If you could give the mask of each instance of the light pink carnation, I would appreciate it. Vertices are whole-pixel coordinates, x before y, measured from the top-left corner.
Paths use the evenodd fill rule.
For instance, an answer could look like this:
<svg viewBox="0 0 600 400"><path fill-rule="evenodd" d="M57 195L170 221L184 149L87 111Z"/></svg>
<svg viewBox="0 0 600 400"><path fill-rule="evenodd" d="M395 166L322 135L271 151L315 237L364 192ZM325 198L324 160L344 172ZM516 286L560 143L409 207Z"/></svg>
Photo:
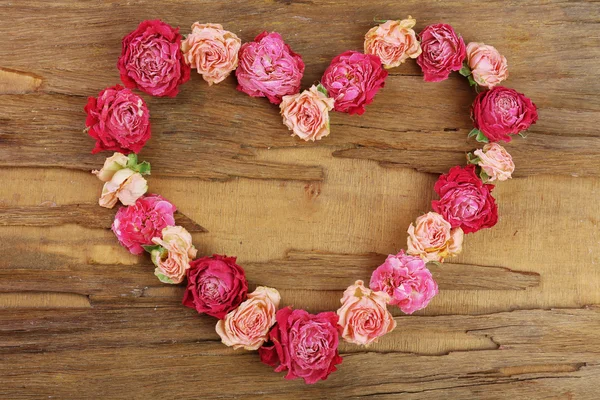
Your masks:
<svg viewBox="0 0 600 400"><path fill-rule="evenodd" d="M479 159L477 163L489 178L488 181L504 181L511 178L515 168L515 166L511 156L504 147L497 143L488 143L481 149L474 151L474 155L478 157Z"/></svg>
<svg viewBox="0 0 600 400"><path fill-rule="evenodd" d="M147 183L140 173L134 171L127 167L128 157L120 153L114 153L113 156L107 158L102 169L98 171L92 171L101 181L105 182L99 202L100 206L107 208L113 208L119 199L123 205L131 205L135 203L138 198L145 194L148 188Z"/></svg>
<svg viewBox="0 0 600 400"><path fill-rule="evenodd" d="M412 314L413 312L426 307L430 301L438 292L438 287L425 263L420 257L407 255L402 251L396 255L389 255L384 263L377 268L372 274L370 284L371 289L377 291L383 291L392 297L389 304L396 305L406 314Z"/></svg>
<svg viewBox="0 0 600 400"><path fill-rule="evenodd" d="M444 219L440 214L434 212L430 212L417 218L415 224L411 224L408 229L407 248L407 253L413 255L419 256L426 262L430 261L443 262L446 257L455 255L461 252L464 234L461 228L452 228L449 222Z"/></svg>
<svg viewBox="0 0 600 400"><path fill-rule="evenodd" d="M222 25L218 24L202 24L195 22L192 26L192 32L182 42L181 47L185 62L197 71L209 85L221 82L238 66L238 52L241 46L241 40L233 33L223 29Z"/></svg>
<svg viewBox="0 0 600 400"><path fill-rule="evenodd" d="M283 40L280 34L275 32L263 32L255 38L253 42L244 43L239 52L239 65L235 72L238 82L237 89L253 97L267 97L272 104L280 104L284 95L298 94L305 66L300 55L295 53Z"/></svg>
<svg viewBox="0 0 600 400"><path fill-rule="evenodd" d="M112 229L121 244L125 247L133 254L141 254L145 251L142 246L147 245L152 245L152 239L155 237L162 237L162 229L175 224L174 215L176 209L174 205L159 195L149 194L140 198L132 205L120 208L117 213L114 221L112 225Z"/></svg>
<svg viewBox="0 0 600 400"><path fill-rule="evenodd" d="M337 311L339 318L339 324L342 329L342 338L348 342L363 345L367 345L376 341L380 337L393 330L396 326L396 322L386 306L390 300L390 296L385 291L373 291L365 287L363 281L357 280L354 285L349 286L344 293L341 301L342 305Z"/></svg>
<svg viewBox="0 0 600 400"><path fill-rule="evenodd" d="M190 261L197 255L197 249L193 246L191 234L184 228L180 226L167 226L162 231L162 238L158 237L153 238L152 241L157 246L151 250L151 258L156 267L155 274L162 283L178 284L182 282L187 270L190 268Z"/></svg>
<svg viewBox="0 0 600 400"><path fill-rule="evenodd" d="M507 60L492 46L481 43L471 42L466 48L468 64L473 76L474 81L479 85L483 87L492 88L508 78Z"/></svg>
<svg viewBox="0 0 600 400"><path fill-rule="evenodd" d="M420 55L422 51L414 30L412 29L416 23L416 20L409 16L408 19L398 21L394 20L389 20L382 24L374 27L369 30L365 36L364 50L365 54L370 54L378 56L386 69L396 67L403 63L409 58L416 58Z"/></svg>
<svg viewBox="0 0 600 400"><path fill-rule="evenodd" d="M260 286L253 292L249 294L247 300L243 302L234 310L228 313L224 319L217 321L216 330L225 345L233 347L235 349L243 348L247 350L257 350L268 339L269 331L276 321L276 314L281 298L279 292L272 288Z"/></svg>
<svg viewBox="0 0 600 400"><path fill-rule="evenodd" d="M284 124L297 136L306 141L310 140L315 141L330 134L329 111L333 109L334 104L334 100L329 98L314 85L310 89L298 94L292 95L284 96L280 106Z"/></svg>

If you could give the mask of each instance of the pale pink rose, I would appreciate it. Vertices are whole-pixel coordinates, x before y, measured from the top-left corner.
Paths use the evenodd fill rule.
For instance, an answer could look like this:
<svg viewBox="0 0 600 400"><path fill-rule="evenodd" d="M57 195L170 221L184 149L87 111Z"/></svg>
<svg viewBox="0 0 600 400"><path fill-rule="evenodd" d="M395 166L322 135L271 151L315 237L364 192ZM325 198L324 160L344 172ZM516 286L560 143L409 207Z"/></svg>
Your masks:
<svg viewBox="0 0 600 400"><path fill-rule="evenodd" d="M190 267L190 261L197 255L197 249L193 246L191 234L184 228L180 226L167 226L162 231L162 239L158 237L153 238L152 241L157 246L151 250L151 258L156 267L155 274L161 282L175 284L182 282L186 272Z"/></svg>
<svg viewBox="0 0 600 400"><path fill-rule="evenodd" d="M426 307L430 301L438 292L438 287L425 263L420 257L407 255L402 251L396 255L389 255L384 263L377 268L372 274L370 282L370 289L378 291L384 291L391 296L391 300L389 304L398 306L404 313L409 314Z"/></svg>
<svg viewBox="0 0 600 400"><path fill-rule="evenodd" d="M408 229L407 248L407 253L413 255L419 256L426 262L432 261L443 262L446 257L453 256L461 252L464 234L461 228L451 228L450 223L445 220L440 214L434 212L430 212L417 218L415 224L411 223Z"/></svg>
<svg viewBox="0 0 600 400"><path fill-rule="evenodd" d="M118 200L125 205L133 205L137 199L144 195L148 189L147 181L143 178L141 174L128 168L124 168L115 172L110 181L105 182L99 202L102 207L109 208L113 208Z"/></svg>
<svg viewBox="0 0 600 400"><path fill-rule="evenodd" d="M481 149L474 151L474 155L480 159L477 163L488 176L489 177L488 181L504 181L512 177L512 173L515 171L515 166L511 156L504 147L497 143L488 143Z"/></svg>
<svg viewBox="0 0 600 400"><path fill-rule="evenodd" d="M466 49L468 64L473 76L474 81L479 85L483 87L492 88L508 78L507 59L499 53L494 47L483 43L472 42L468 44Z"/></svg>
<svg viewBox="0 0 600 400"><path fill-rule="evenodd" d="M386 69L396 67L403 63L409 58L416 58L420 55L422 51L414 30L412 28L416 25L416 20L409 16L408 19L397 21L389 20L382 24L370 29L365 36L364 50L366 54L372 54L378 56Z"/></svg>
<svg viewBox="0 0 600 400"><path fill-rule="evenodd" d="M314 85L310 89L298 94L284 96L280 105L281 114L285 125L296 135L306 141L310 140L315 141L330 134L329 111L333 109L335 99L329 98Z"/></svg>
<svg viewBox="0 0 600 400"><path fill-rule="evenodd" d="M390 296L385 291L373 291L365 287L363 281L357 280L354 285L349 286L344 293L341 302L342 306L336 311L340 319L338 323L342 329L341 337L348 342L363 345L368 345L378 340L378 338L393 330L396 326L396 322L386 306L390 300Z"/></svg>
<svg viewBox="0 0 600 400"><path fill-rule="evenodd" d="M216 330L225 345L233 347L235 349L243 348L247 350L257 350L268 338L269 331L276 321L276 314L281 298L279 292L272 288L260 286L253 292L247 295L247 299L243 302L234 310L229 312L224 319L217 321Z"/></svg>
<svg viewBox="0 0 600 400"><path fill-rule="evenodd" d="M238 52L241 46L241 40L233 33L223 29L222 25L218 24L202 24L195 22L192 26L192 32L182 42L181 47L185 62L197 71L209 85L221 82L238 66Z"/></svg>
<svg viewBox="0 0 600 400"><path fill-rule="evenodd" d="M116 152L110 157L106 158L103 167L99 170L93 170L92 173L98 177L101 181L106 182L110 181L115 173L120 170L125 168L128 162L128 158L126 155Z"/></svg>

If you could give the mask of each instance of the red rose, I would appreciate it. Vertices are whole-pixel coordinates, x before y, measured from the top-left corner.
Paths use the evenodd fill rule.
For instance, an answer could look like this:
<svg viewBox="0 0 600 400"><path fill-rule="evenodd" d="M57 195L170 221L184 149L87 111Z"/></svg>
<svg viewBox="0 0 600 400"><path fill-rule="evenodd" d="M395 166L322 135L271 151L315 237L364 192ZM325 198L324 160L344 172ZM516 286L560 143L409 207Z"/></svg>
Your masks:
<svg viewBox="0 0 600 400"><path fill-rule="evenodd" d="M138 153L151 136L149 116L149 111L143 99L131 91L118 85L100 91L98 98L90 97L84 109L87 113L86 124L88 134L97 141L92 153L96 153L105 150L114 151L126 154L131 152Z"/></svg>
<svg viewBox="0 0 600 400"><path fill-rule="evenodd" d="M453 167L447 174L441 175L434 187L436 193L440 196L440 200L432 201L432 208L449 222L453 228L461 227L464 233L472 233L484 228L493 227L497 222L498 217L497 206L491 193L495 185L484 184L476 174L474 165L469 165L463 168L459 166Z"/></svg>
<svg viewBox="0 0 600 400"><path fill-rule="evenodd" d="M502 141L510 142L512 138L508 135L514 135L526 130L538 120L537 106L526 96L512 89L500 86L497 86L490 90L479 93L475 99L471 109L471 118L473 119L475 128L481 131L491 142Z"/></svg>
<svg viewBox="0 0 600 400"><path fill-rule="evenodd" d="M447 79L450 73L461 69L466 55L466 49L463 39L457 35L451 26L446 24L434 24L426 27L420 34L422 53L417 59L417 63L421 68L424 74L424 80L428 82L438 82Z"/></svg>
<svg viewBox="0 0 600 400"><path fill-rule="evenodd" d="M380 58L374 55L361 53L354 51L347 51L334 58L324 73L321 83L327 89L329 97L335 99L334 110L342 112L361 115L365 112L365 106L371 103L379 89L383 87L388 73L382 66Z"/></svg>
<svg viewBox="0 0 600 400"><path fill-rule="evenodd" d="M186 82L190 77L190 68L185 62L181 50L181 36L178 28L174 28L160 20L147 20L141 22L135 30L123 38L122 45L122 52L117 64L123 84L129 88L137 88L153 96L162 96L175 97L178 92L178 86Z"/></svg>
<svg viewBox="0 0 600 400"><path fill-rule="evenodd" d="M299 92L305 65L300 55L292 51L289 45L285 43L280 34L276 32L263 32L256 37L253 42L244 43L238 53L239 63L235 73L238 83L237 89L253 97L267 97L272 104L280 104L283 96L295 94Z"/></svg>
<svg viewBox="0 0 600 400"><path fill-rule="evenodd" d="M187 272L187 287L183 299L183 305L195 309L200 313L204 313L222 319L231 311L238 307L246 298L248 286L244 270L236 262L236 258L217 255L210 257L203 257L190 262L190 268Z"/></svg>
<svg viewBox="0 0 600 400"><path fill-rule="evenodd" d="M333 312L324 312L314 315L302 310L292 310L290 306L278 311L276 315L277 323L271 330L269 334L270 343L260 348L259 353L262 362L275 367L276 372L287 371L286 379L303 378L307 384L313 384L320 380L325 380L330 373L337 370L336 365L343 361L338 352L338 316Z"/></svg>

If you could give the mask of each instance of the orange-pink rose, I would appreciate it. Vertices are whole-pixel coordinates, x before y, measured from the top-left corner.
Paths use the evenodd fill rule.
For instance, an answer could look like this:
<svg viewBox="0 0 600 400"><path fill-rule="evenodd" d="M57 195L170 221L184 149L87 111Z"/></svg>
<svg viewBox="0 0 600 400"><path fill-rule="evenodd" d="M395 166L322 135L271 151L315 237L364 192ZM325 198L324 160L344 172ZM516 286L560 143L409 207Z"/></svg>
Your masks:
<svg viewBox="0 0 600 400"><path fill-rule="evenodd" d="M119 199L123 205L133 205L137 199L144 195L148 188L147 183L140 173L133 170L127 167L128 161L128 157L120 153L114 153L113 156L107 158L101 170L96 170L92 171L101 181L105 182L99 202L99 205L106 208L113 208Z"/></svg>
<svg viewBox="0 0 600 400"><path fill-rule="evenodd" d="M243 302L234 310L229 312L224 319L217 321L216 330L224 344L235 349L243 348L247 350L257 350L268 338L269 331L276 321L276 314L281 298L279 292L275 289L261 286L247 296L247 300Z"/></svg>
<svg viewBox="0 0 600 400"><path fill-rule="evenodd" d="M185 62L197 71L209 85L221 82L238 66L238 52L241 46L241 40L233 33L223 29L222 25L218 24L202 24L195 22L192 26L192 31L182 42L181 47Z"/></svg>
<svg viewBox="0 0 600 400"><path fill-rule="evenodd" d="M512 173L514 172L515 166L511 156L504 147L497 143L488 143L481 149L474 151L474 155L478 157L477 165L479 165L488 177L487 181L504 181L512 177Z"/></svg>
<svg viewBox="0 0 600 400"><path fill-rule="evenodd" d="M309 89L297 94L284 96L280 105L281 114L285 125L297 136L306 141L310 140L315 141L330 134L329 112L334 106L334 99L330 98L325 94L326 90L321 86L318 87L314 85Z"/></svg>
<svg viewBox="0 0 600 400"><path fill-rule="evenodd" d="M364 50L366 54L372 54L378 56L386 69L396 67L403 63L409 58L417 58L422 52L420 45L415 32L412 28L415 26L416 20L409 16L408 18L401 21L389 20L382 24L372 28L366 33L365 37Z"/></svg>
<svg viewBox="0 0 600 400"><path fill-rule="evenodd" d="M191 234L184 228L180 226L168 226L162 229L162 238L158 237L153 238L152 241L155 245L151 250L151 258L156 267L155 274L162 283L178 284L182 282L187 270L190 268L190 261L197 255L197 249L193 246Z"/></svg>
<svg viewBox="0 0 600 400"><path fill-rule="evenodd" d="M483 87L492 88L508 78L507 59L499 53L494 47L483 43L472 42L467 45L466 51L467 53L467 61L474 80L477 84Z"/></svg>
<svg viewBox="0 0 600 400"><path fill-rule="evenodd" d="M432 261L443 262L444 258L455 255L461 252L464 234L461 228L452 228L449 222L444 219L440 214L434 212L430 212L417 218L415 224L411 224L408 229L407 248L407 253L413 255L419 256L426 262Z"/></svg>
<svg viewBox="0 0 600 400"><path fill-rule="evenodd" d="M385 291L373 291L365 287L363 281L357 280L354 285L349 286L345 291L341 300L342 305L337 311L339 318L338 324L342 327L341 337L348 342L363 345L367 345L376 341L380 337L393 330L396 326L396 322L386 306L390 300L390 296Z"/></svg>

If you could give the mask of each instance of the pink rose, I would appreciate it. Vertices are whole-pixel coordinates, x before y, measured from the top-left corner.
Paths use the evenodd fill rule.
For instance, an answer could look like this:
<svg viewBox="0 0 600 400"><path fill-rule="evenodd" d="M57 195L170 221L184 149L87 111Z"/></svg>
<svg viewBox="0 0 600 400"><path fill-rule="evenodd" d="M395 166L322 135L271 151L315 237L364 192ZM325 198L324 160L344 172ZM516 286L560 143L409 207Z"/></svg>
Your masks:
<svg viewBox="0 0 600 400"><path fill-rule="evenodd" d="M373 291L365 287L363 281L357 280L354 285L349 286L344 293L341 301L342 305L337 311L339 318L339 324L342 329L342 338L348 342L363 345L368 345L378 340L378 338L393 330L396 326L396 322L385 306L390 301L390 297L385 291Z"/></svg>
<svg viewBox="0 0 600 400"><path fill-rule="evenodd" d="M450 223L444 219L441 215L434 212L430 212L417 218L415 224L411 224L408 229L407 248L407 253L413 255L421 257L426 262L432 261L439 262L443 262L446 257L457 255L462 251L462 246L464 234L461 228L452 229Z"/></svg>
<svg viewBox="0 0 600 400"><path fill-rule="evenodd" d="M346 51L333 59L331 63L325 71L321 81L322 85L327 89L329 96L335 100L334 110L342 112L361 115L365 112L365 106L371 103L379 89L383 87L388 73L382 68L381 61L377 56L369 54L364 54L354 51Z"/></svg>
<svg viewBox="0 0 600 400"><path fill-rule="evenodd" d="M216 329L224 344L235 349L243 348L247 350L257 350L267 340L270 328L276 323L276 312L280 302L280 295L278 291L272 288L260 286L253 292L248 295L248 299L241 303L238 308L230 312L222 319L217 322Z"/></svg>
<svg viewBox="0 0 600 400"><path fill-rule="evenodd" d="M238 65L238 52L241 46L241 41L234 33L224 30L221 24L202 24L195 22L192 26L192 31L183 41L181 47L186 63L196 70L203 78L210 85L223 81Z"/></svg>
<svg viewBox="0 0 600 400"><path fill-rule="evenodd" d="M117 237L121 245L125 247L133 254L141 254L145 251L142 246L148 246L152 245L152 238L162 236L162 229L175 224L174 215L176 208L174 205L159 195L153 194L149 194L139 198L133 205L120 208L117 212L112 226L112 230Z"/></svg>
<svg viewBox="0 0 600 400"><path fill-rule="evenodd" d="M193 246L191 234L184 228L180 226L167 226L162 231L162 237L155 237L151 240L156 246L147 247L151 254L151 258L156 268L154 273L162 283L177 284L182 282L186 272L190 267L190 260L194 258L197 253L197 249Z"/></svg>
<svg viewBox="0 0 600 400"><path fill-rule="evenodd" d="M478 158L477 165L482 168L483 172L487 175L489 181L504 181L511 178L515 168L515 166L511 156L504 147L497 143L491 143L484 145L483 149L474 150L474 155Z"/></svg>
<svg viewBox="0 0 600 400"><path fill-rule="evenodd" d="M438 292L438 287L425 263L420 257L405 255L403 250L395 256L390 254L384 263L373 272L370 283L370 288L375 291L385 291L391 298L389 304L398 306L404 313L409 314L426 307L430 301Z"/></svg>
<svg viewBox="0 0 600 400"><path fill-rule="evenodd" d="M122 52L117 65L120 72L121 80L127 88L136 88L154 96L162 96L175 97L178 92L178 86L189 80L190 74L190 67L185 64L180 48L181 44L181 36L178 28L174 28L159 20L147 20L141 22L137 28L122 39Z"/></svg>
<svg viewBox="0 0 600 400"><path fill-rule="evenodd" d="M530 99L523 94L511 89L501 86L497 86L492 89L479 93L473 103L471 110L471 117L474 123L475 129L480 131L492 142L502 141L511 142L511 135L515 135L530 128L538 119L537 107Z"/></svg>
<svg viewBox="0 0 600 400"><path fill-rule="evenodd" d="M471 42L466 46L467 58L469 67L473 76L474 81L479 85L490 89L497 85L501 82L508 78L507 60L492 46L481 43Z"/></svg>
<svg viewBox="0 0 600 400"><path fill-rule="evenodd" d="M299 93L302 76L304 72L305 66L300 55L293 52L289 45L285 43L279 33L273 32L263 32L255 38L253 42L243 44L239 52L239 65L235 72L238 82L237 89L253 97L267 97L272 104L280 104L283 96Z"/></svg>
<svg viewBox="0 0 600 400"><path fill-rule="evenodd" d="M285 125L297 136L306 141L310 140L315 141L330 134L329 111L334 107L334 100L326 96L318 87L313 85L310 89L298 94L292 95L284 96L280 105L281 113Z"/></svg>
<svg viewBox="0 0 600 400"><path fill-rule="evenodd" d="M276 372L287 371L286 379L302 378L308 384L313 384L321 380L325 380L330 373L337 370L336 365L343 361L338 352L338 316L332 312L323 312L315 315L302 310L292 310L290 306L278 311L276 315L277 323L270 332L270 342L262 346L258 351L262 362L275 368Z"/></svg>
<svg viewBox="0 0 600 400"><path fill-rule="evenodd" d="M194 260L190 263L191 267L187 272L187 287L183 299L183 305L194 309L199 313L204 313L222 319L231 311L238 307L247 297L248 285L244 270L236 262L236 258L217 255L210 257L205 257Z"/></svg>
<svg viewBox="0 0 600 400"><path fill-rule="evenodd" d="M400 21L389 20L382 24L370 29L365 36L364 50L365 54L371 54L379 57L382 63L386 69L392 68L398 66L403 63L409 58L417 58L421 53L421 48L415 32L412 28L416 25L416 20L409 16L408 18Z"/></svg>
<svg viewBox="0 0 600 400"><path fill-rule="evenodd" d="M96 144L92 154L105 150L118 151L126 154L131 152L138 153L150 138L151 134L148 108L142 98L120 85L105 89L99 93L98 98L89 97L85 109L87 114L86 125L87 134L96 140Z"/></svg>
<svg viewBox="0 0 600 400"><path fill-rule="evenodd" d="M464 168L459 166L454 167L446 174L441 175L433 188L441 199L432 201L432 209L441 214L444 218L454 228L459 227L466 233L472 233L484 228L491 228L497 223L498 217L497 205L491 193L495 185L484 184L476 174L474 165L468 165Z"/></svg>
<svg viewBox="0 0 600 400"><path fill-rule="evenodd" d="M428 82L438 82L447 79L451 72L460 70L466 55L465 45L463 39L457 35L451 26L446 24L434 24L426 27L420 34L422 54L416 59L424 74L424 80Z"/></svg>

